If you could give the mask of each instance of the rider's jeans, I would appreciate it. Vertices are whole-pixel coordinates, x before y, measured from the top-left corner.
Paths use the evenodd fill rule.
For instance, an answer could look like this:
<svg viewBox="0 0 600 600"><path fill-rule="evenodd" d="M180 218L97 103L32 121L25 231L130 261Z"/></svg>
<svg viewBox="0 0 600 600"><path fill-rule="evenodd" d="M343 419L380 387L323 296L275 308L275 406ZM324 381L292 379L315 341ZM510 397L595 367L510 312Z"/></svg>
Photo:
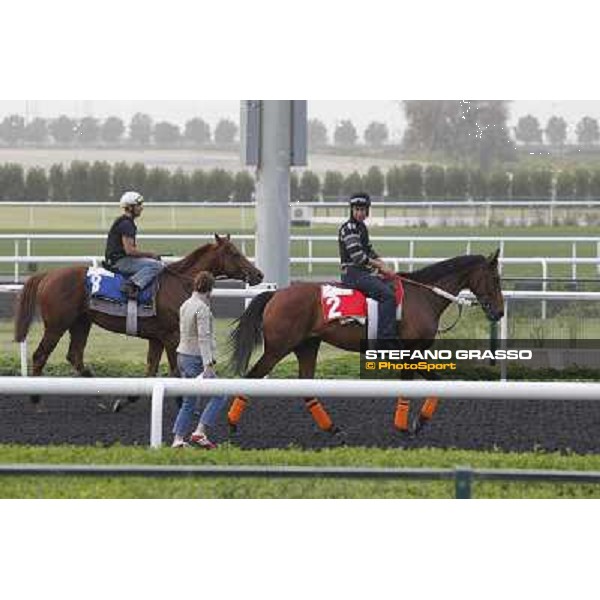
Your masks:
<svg viewBox="0 0 600 600"><path fill-rule="evenodd" d="M378 324L377 339L397 340L398 336L396 321L396 306L395 293L393 288L391 282L385 282L374 274L368 272L363 269L350 266L346 270L342 275L342 282L346 285L358 289L366 295L376 300L379 304Z"/></svg>
<svg viewBox="0 0 600 600"><path fill-rule="evenodd" d="M192 429L192 422L195 414L199 409L201 398L194 396L184 396L182 404L174 424L173 434L184 437ZM181 376L185 378L195 378L203 372L203 364L201 356L177 353L177 361ZM209 426L214 426L218 416L224 408L227 400L227 396L215 396L210 399L206 407L200 417L200 423Z"/></svg>
<svg viewBox="0 0 600 600"><path fill-rule="evenodd" d="M161 261L150 258L131 257L127 256L116 261L115 268L120 272L126 275L132 275L131 280L139 289L143 289L164 269L164 265Z"/></svg>

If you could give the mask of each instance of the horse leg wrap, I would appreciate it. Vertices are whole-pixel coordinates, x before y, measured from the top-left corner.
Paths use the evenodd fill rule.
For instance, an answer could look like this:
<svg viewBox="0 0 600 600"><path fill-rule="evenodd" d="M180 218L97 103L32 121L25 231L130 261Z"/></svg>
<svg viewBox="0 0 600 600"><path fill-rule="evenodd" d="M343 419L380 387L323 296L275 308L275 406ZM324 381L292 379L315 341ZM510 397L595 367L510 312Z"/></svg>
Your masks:
<svg viewBox="0 0 600 600"><path fill-rule="evenodd" d="M394 425L398 430L403 431L408 431L409 427L409 412L410 406L409 401L402 397L398 397L394 419Z"/></svg>
<svg viewBox="0 0 600 600"><path fill-rule="evenodd" d="M321 430L331 432L335 429L332 421L326 410L318 399L314 398L306 401L306 405L316 423Z"/></svg>
<svg viewBox="0 0 600 600"><path fill-rule="evenodd" d="M426 398L421 408L420 415L421 419L426 420L430 420L437 409L439 401L438 397L435 396L431 396Z"/></svg>
<svg viewBox="0 0 600 600"><path fill-rule="evenodd" d="M236 396L234 399L228 412L228 422L230 426L235 427L237 426L241 418L246 407L248 402L248 398L241 396Z"/></svg>

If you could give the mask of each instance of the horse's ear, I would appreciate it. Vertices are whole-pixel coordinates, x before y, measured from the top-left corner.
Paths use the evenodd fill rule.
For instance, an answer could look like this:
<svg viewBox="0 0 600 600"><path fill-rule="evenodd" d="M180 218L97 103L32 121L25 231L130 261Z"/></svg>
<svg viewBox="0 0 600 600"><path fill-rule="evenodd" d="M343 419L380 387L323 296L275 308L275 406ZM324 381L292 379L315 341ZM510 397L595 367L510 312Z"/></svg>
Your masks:
<svg viewBox="0 0 600 600"><path fill-rule="evenodd" d="M230 241L231 237L229 233L227 233L226 236L226 240L229 241Z"/></svg>
<svg viewBox="0 0 600 600"><path fill-rule="evenodd" d="M488 257L488 263L492 266L496 266L498 263L498 259L500 251L500 249L497 249L493 254Z"/></svg>
<svg viewBox="0 0 600 600"><path fill-rule="evenodd" d="M218 243L216 244L221 244L222 242L222 238L215 232L214 234L215 240Z"/></svg>

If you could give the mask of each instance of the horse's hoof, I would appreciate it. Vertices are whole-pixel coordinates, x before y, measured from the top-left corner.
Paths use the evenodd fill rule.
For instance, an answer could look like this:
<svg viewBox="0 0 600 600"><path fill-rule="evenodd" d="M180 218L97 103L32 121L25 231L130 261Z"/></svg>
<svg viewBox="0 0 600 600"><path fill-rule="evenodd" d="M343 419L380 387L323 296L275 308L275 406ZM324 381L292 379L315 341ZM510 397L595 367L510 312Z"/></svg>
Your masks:
<svg viewBox="0 0 600 600"><path fill-rule="evenodd" d="M40 395L31 395L30 398L31 403L35 404L39 404L40 400Z"/></svg>
<svg viewBox="0 0 600 600"><path fill-rule="evenodd" d="M81 375L82 377L91 378L95 377L95 376L94 372L91 369L87 368L86 368L81 371Z"/></svg>
<svg viewBox="0 0 600 600"><path fill-rule="evenodd" d="M336 441L342 445L346 445L347 441L347 435L345 431L338 426L334 425L329 431L329 432Z"/></svg>
<svg viewBox="0 0 600 600"><path fill-rule="evenodd" d="M416 415L411 424L409 431L410 435L414 437L423 431L427 425L430 421L430 419L425 419L420 415Z"/></svg>

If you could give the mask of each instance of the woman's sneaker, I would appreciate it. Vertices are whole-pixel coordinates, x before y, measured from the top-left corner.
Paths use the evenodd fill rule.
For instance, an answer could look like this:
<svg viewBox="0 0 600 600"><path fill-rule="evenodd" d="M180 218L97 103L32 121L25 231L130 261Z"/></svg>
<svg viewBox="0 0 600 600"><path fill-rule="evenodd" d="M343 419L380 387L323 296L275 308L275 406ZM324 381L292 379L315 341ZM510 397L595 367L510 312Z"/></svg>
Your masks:
<svg viewBox="0 0 600 600"><path fill-rule="evenodd" d="M190 447L190 444L184 441L174 441L171 446L173 448L185 448Z"/></svg>
<svg viewBox="0 0 600 600"><path fill-rule="evenodd" d="M203 433L199 434L195 433L190 436L189 441L189 445L196 447L211 450L217 448L217 445L210 441L206 434Z"/></svg>

